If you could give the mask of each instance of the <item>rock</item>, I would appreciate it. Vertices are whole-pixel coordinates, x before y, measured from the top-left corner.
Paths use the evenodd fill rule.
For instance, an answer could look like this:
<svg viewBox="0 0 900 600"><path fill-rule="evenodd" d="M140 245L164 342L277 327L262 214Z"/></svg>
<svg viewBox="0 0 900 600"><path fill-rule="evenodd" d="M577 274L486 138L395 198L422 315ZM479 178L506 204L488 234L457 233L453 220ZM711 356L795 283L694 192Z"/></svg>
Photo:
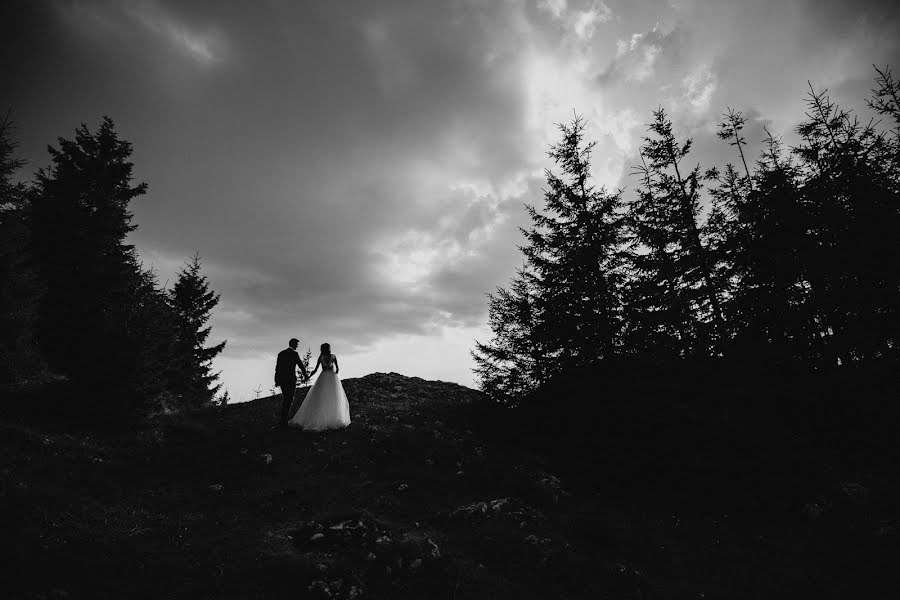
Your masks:
<svg viewBox="0 0 900 600"><path fill-rule="evenodd" d="M812 520L819 518L821 516L831 508L830 502L813 502L805 505L802 510L804 516Z"/></svg>
<svg viewBox="0 0 900 600"><path fill-rule="evenodd" d="M543 494L546 497L554 502L557 502L562 494L563 490L559 479L551 474L541 473L537 477L536 484Z"/></svg>
<svg viewBox="0 0 900 600"><path fill-rule="evenodd" d="M322 580L315 580L308 586L308 590L312 592L317 590L324 594L328 597L333 597L327 583Z"/></svg>
<svg viewBox="0 0 900 600"><path fill-rule="evenodd" d="M509 504L510 499L508 497L504 498L496 499L490 502L489 507L492 511L497 512L501 512L507 504Z"/></svg>
<svg viewBox="0 0 900 600"><path fill-rule="evenodd" d="M311 536L310 535L309 541L316 541L324 538L325 537L323 533L316 533Z"/></svg>
<svg viewBox="0 0 900 600"><path fill-rule="evenodd" d="M440 559L441 555L440 550L438 546L434 541L427 537L427 541L430 547L430 554L431 558L436 559L434 560Z"/></svg>
<svg viewBox="0 0 900 600"><path fill-rule="evenodd" d="M861 503L868 499L869 493L869 489L861 484L854 482L844 482L840 484L842 493L856 503Z"/></svg>
<svg viewBox="0 0 900 600"><path fill-rule="evenodd" d="M470 516L478 514L485 514L488 510L488 504L484 502L475 502L458 508L451 513L451 516Z"/></svg>

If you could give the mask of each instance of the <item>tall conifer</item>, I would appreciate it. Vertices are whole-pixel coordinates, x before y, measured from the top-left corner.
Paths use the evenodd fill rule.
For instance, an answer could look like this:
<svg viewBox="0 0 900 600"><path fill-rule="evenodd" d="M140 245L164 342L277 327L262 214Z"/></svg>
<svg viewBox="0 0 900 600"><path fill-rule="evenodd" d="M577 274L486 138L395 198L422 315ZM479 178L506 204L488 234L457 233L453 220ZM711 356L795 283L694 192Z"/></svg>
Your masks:
<svg viewBox="0 0 900 600"><path fill-rule="evenodd" d="M534 332L544 350L550 373L557 372L561 366L585 366L617 354L621 348L624 231L621 213L621 193L610 193L592 183L591 155L596 143L584 141L585 121L577 115L571 123L559 125L561 138L547 153L561 171L557 174L548 169L545 173L547 183L542 210L527 206L533 226L524 232L527 242L522 250L535 277L535 307L539 317Z"/></svg>
<svg viewBox="0 0 900 600"><path fill-rule="evenodd" d="M220 373L212 373L211 362L225 348L225 341L212 346L205 346L211 331L207 324L213 309L218 305L220 295L211 290L208 279L201 273L201 261L198 253L180 271L176 280L168 295L170 305L174 310L175 334L173 347L174 353L170 372L171 376L170 391L182 400L184 408L196 408L210 404L221 385L214 385Z"/></svg>
<svg viewBox="0 0 900 600"><path fill-rule="evenodd" d="M25 206L29 191L26 185L15 180L16 173L24 166L24 161L16 157L17 142L12 137L13 123L8 113L0 118L0 385L28 380L36 375L42 367L35 339L35 320L39 290L27 248L27 230L25 216Z"/></svg>
<svg viewBox="0 0 900 600"><path fill-rule="evenodd" d="M870 122L863 124L850 112L839 108L825 92L816 92L810 85L807 118L797 129L803 141L794 151L804 172L803 199L810 216L809 251L805 261L809 275L811 300L824 345L822 356L825 365L847 364L896 353L897 326L887 326L900 298L897 263L900 222L900 198L898 194L896 162L891 159L890 140Z"/></svg>
<svg viewBox="0 0 900 600"><path fill-rule="evenodd" d="M632 251L632 263L637 275L630 288L632 327L641 347L652 348L662 341L662 349L670 347L681 356L706 356L720 352L720 345L726 334L720 296L721 283L715 277L714 258L704 244L698 212L702 184L698 166L682 174L683 162L690 150L693 141L689 139L682 144L676 140L671 123L663 109L657 109L648 128L652 135L645 138L641 150L642 164L636 168L643 182L638 195L630 204L629 217Z"/></svg>
<svg viewBox="0 0 900 600"><path fill-rule="evenodd" d="M551 147L548 153L560 170L559 174L546 170L547 185L542 210L527 205L533 227L522 230L527 242L521 249L527 260L508 290L501 288L489 298L490 325L495 337L489 344L478 343L473 354L482 389L503 401L513 402L566 369L586 366L621 352L623 313L623 234L620 193L612 194L591 183L590 160L594 144L584 141L585 121L577 115L571 123L559 125L561 140Z"/></svg>
<svg viewBox="0 0 900 600"><path fill-rule="evenodd" d="M83 125L76 130L74 140L59 138L59 148L49 147L51 165L37 173L37 189L30 206L30 236L41 279L45 287L39 315L38 330L42 351L51 368L92 389L99 398L105 389L120 396L120 405L125 411L142 375L140 324L142 319L134 311L141 304L142 276L134 248L125 238L135 227L129 207L130 201L146 192L146 183L132 184L131 143L119 139L111 120L105 117L95 133Z"/></svg>
<svg viewBox="0 0 900 600"><path fill-rule="evenodd" d="M481 390L487 393L495 402L510 406L517 404L544 381L539 369L543 362L541 348L537 345L534 330L536 319L533 280L523 267L514 276L508 288L499 287L494 293L488 294L489 326L493 334L492 340L487 343L477 342L472 354L476 366L474 370Z"/></svg>

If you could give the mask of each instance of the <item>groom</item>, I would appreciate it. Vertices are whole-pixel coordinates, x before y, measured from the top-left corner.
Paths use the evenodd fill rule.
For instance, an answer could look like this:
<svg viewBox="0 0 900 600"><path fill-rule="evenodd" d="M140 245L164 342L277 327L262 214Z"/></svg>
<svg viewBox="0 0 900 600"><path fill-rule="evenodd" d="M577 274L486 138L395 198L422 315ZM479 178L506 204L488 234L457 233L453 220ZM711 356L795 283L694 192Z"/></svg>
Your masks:
<svg viewBox="0 0 900 600"><path fill-rule="evenodd" d="M300 341L295 338L290 338L288 347L280 352L277 356L275 375L275 384L281 388L283 397L280 424L285 427L288 422L290 408L293 402L297 382L296 367L300 368L304 381L308 380L309 376L296 350Z"/></svg>

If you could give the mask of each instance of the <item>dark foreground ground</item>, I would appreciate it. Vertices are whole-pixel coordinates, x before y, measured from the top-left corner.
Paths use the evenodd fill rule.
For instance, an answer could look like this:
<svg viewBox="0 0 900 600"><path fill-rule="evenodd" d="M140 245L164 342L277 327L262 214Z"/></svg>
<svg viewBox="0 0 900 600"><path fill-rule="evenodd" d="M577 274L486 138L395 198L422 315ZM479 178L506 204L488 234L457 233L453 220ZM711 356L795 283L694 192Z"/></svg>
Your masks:
<svg viewBox="0 0 900 600"><path fill-rule="evenodd" d="M49 421L41 425L8 415L0 421L0 595L6 598L694 598L900 598L900 494L897 487L897 443L880 446L868 434L811 436L768 422L771 411L721 412L715 392L692 404L680 390L649 390L590 409L561 412L553 400L524 418L486 409L477 391L388 373L343 382L351 402L352 426L318 435L272 428L280 399L269 398L209 411L188 419L172 418L127 436L73 432Z"/></svg>

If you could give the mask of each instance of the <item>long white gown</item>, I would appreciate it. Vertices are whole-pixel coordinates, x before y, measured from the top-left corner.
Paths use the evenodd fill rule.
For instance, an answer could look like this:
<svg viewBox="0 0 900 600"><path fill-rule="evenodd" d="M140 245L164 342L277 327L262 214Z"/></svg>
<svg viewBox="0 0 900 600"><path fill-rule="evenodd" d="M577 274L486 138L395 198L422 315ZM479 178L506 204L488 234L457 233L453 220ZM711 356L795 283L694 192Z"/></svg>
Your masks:
<svg viewBox="0 0 900 600"><path fill-rule="evenodd" d="M334 370L334 355L319 357L322 370L316 381L308 391L304 400L294 416L289 420L289 425L312 431L347 427L350 423L349 404L338 375Z"/></svg>

